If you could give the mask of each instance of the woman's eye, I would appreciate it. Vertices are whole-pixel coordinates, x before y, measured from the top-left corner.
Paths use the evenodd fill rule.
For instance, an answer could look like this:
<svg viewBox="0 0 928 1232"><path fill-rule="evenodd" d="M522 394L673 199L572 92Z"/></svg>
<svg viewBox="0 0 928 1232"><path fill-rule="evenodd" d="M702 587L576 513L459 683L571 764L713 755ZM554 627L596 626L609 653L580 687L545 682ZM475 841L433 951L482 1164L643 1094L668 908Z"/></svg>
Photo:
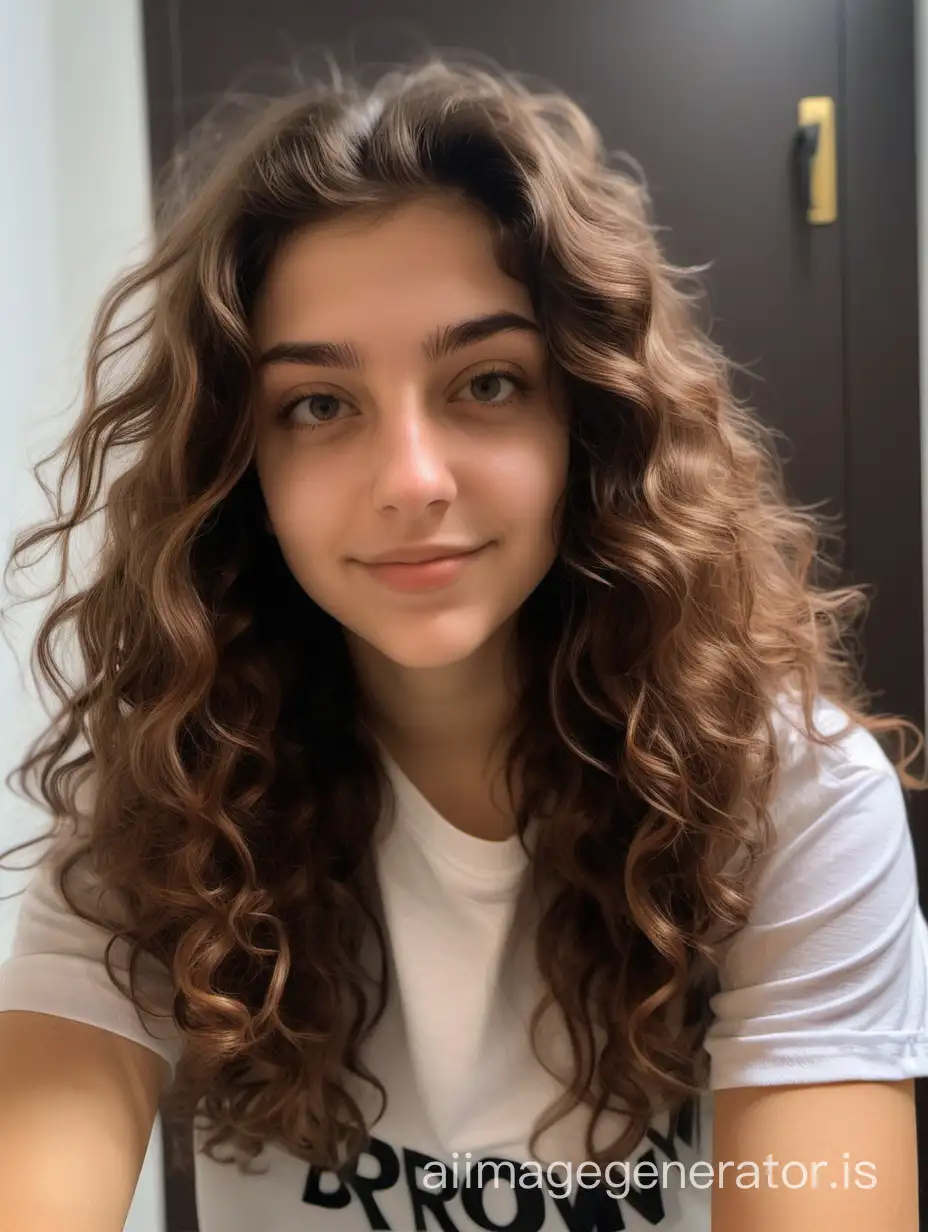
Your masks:
<svg viewBox="0 0 928 1232"><path fill-rule="evenodd" d="M342 400L335 395L326 393L317 393L302 396L288 403L282 410L282 417L301 426L318 427L337 419Z"/></svg>
<svg viewBox="0 0 928 1232"><path fill-rule="evenodd" d="M480 374L470 379L466 387L474 396L474 400L490 404L494 404L506 402L517 392L524 392L524 384L508 373L492 371Z"/></svg>

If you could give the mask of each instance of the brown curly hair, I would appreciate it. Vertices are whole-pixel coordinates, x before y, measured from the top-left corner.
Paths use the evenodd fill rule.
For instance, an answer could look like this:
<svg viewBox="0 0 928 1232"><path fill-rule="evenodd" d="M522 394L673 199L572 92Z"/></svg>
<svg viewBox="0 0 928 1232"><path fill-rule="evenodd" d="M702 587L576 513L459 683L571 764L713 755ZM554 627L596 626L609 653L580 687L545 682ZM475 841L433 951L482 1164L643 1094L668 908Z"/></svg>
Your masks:
<svg viewBox="0 0 928 1232"><path fill-rule="evenodd" d="M518 833L539 818L532 870L548 891L536 952L548 993L536 1016L559 1006L573 1046L574 1078L531 1137L581 1103L589 1106L588 1158L623 1159L659 1107L678 1110L706 1084L705 1027L718 945L747 921L757 861L771 843L769 808L778 764L771 708L786 691L797 698L811 739L815 699L826 696L869 731L896 738L894 760L904 786L923 785L908 768L922 746L918 732L900 718L868 716L852 650L865 599L861 590L824 586L823 522L787 500L773 440L732 392L731 366L697 325L697 281L661 256L643 183L613 164L588 118L567 97L490 68L433 57L364 85L340 80L268 103L234 141L211 142L219 157L187 159L159 223L155 253L110 290L94 326L84 409L64 444L53 518L16 539L11 566L39 547L61 551L58 591L35 642L34 667L58 699L55 717L13 776L51 811L58 834L78 815L78 790L93 787L86 835L59 871L63 890L77 858L90 856L101 883L120 897L119 920L73 908L127 941L134 959L124 991L142 1006L135 961L153 955L173 977L173 1017L186 1041L170 1106L208 1118L208 1152L229 1144L243 1167L271 1140L318 1166L340 1169L356 1159L370 1132L344 1081L352 1073L386 1091L362 1060L362 1046L387 1001L385 963L372 999L358 958L370 928L385 951L371 847L389 786L363 719L364 702L339 625L299 588L270 536L253 463L251 311L269 263L288 234L338 212L390 205L439 190L478 204L495 226L500 263L526 285L569 400L571 449L557 562L518 616L524 687L508 760L519 789ZM88 585L68 591L69 544L97 512L104 528ZM626 1109L628 1129L603 1153L592 1134L605 1109ZM60 639L76 636L80 679L68 680ZM190 192L192 166L206 170Z"/></svg>

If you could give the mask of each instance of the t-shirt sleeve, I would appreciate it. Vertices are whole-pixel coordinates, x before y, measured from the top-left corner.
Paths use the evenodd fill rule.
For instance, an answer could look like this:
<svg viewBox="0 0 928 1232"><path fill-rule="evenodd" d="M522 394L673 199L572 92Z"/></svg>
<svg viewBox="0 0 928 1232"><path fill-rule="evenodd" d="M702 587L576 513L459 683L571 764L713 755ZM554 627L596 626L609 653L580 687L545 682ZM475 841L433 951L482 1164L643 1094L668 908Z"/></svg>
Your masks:
<svg viewBox="0 0 928 1232"><path fill-rule="evenodd" d="M777 842L757 884L757 896L749 922L728 945L719 967L719 990L709 1003L714 1017L705 1041L710 1060L710 1088L849 1081L889 1081L928 1075L928 926L919 905L914 849L903 795L893 767L871 735L856 725L831 748L817 745L793 728L784 736L780 779L771 814ZM837 712L821 704L816 715L820 730L836 720Z"/></svg>
<svg viewBox="0 0 928 1232"><path fill-rule="evenodd" d="M140 984L155 1013L141 1012L113 983L105 967L104 953L113 934L75 914L59 890L56 873L61 854L60 848L37 864L20 898L12 954L0 968L0 1011L13 1010L33 1011L81 1022L135 1041L155 1051L163 1059L165 1085L169 1084L182 1051L182 1037L172 1018L173 989L167 968L148 955L142 955L139 967ZM67 886L79 903L92 900L103 901L93 875L79 864ZM121 982L127 985L128 947L120 940L111 949L111 962Z"/></svg>

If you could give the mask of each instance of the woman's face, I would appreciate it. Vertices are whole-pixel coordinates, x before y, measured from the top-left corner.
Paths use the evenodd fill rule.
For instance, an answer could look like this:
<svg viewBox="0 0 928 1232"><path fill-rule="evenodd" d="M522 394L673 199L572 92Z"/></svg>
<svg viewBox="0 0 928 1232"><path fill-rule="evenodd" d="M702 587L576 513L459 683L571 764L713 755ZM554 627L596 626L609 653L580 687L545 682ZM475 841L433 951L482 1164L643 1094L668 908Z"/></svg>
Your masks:
<svg viewBox="0 0 928 1232"><path fill-rule="evenodd" d="M291 237L270 269L256 308L253 331L260 362L254 407L259 420L255 463L273 531L292 574L310 597L355 635L396 664L411 668L450 666L478 651L509 620L550 568L555 556L555 518L568 467L568 429L526 289L502 272L495 259L489 225L477 210L452 200L423 199L372 219L345 218L304 229Z"/></svg>

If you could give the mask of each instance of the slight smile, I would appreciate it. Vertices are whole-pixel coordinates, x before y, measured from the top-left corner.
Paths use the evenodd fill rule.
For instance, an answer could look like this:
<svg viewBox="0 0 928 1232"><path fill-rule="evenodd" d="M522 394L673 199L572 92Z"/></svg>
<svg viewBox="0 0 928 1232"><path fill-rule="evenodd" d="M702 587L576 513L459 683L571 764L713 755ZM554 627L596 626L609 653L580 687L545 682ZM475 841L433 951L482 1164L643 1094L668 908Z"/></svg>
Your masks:
<svg viewBox="0 0 928 1232"><path fill-rule="evenodd" d="M360 562L368 573L375 581L389 589L400 592L411 592L440 589L454 583L491 544L485 544L473 549L459 550L435 548L430 556L427 549L406 552L397 551L394 558L382 558L367 562Z"/></svg>

